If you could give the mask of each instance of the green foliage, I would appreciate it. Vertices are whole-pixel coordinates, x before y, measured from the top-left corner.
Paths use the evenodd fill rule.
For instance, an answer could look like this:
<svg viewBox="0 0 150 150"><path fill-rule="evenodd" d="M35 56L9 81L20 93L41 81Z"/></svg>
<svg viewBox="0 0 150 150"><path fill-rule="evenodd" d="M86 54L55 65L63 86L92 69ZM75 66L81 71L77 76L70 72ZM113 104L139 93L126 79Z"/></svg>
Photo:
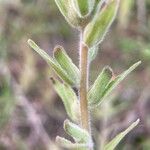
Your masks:
<svg viewBox="0 0 150 150"><path fill-rule="evenodd" d="M133 129L137 126L140 120L139 119L133 123L124 131L119 134L114 138L113 139L113 140L108 143L104 148L104 150L114 150L115 148L124 137Z"/></svg>
<svg viewBox="0 0 150 150"><path fill-rule="evenodd" d="M92 11L94 6L95 0L73 0L75 7L78 12L80 12L81 16L84 16L89 15Z"/></svg>
<svg viewBox="0 0 150 150"><path fill-rule="evenodd" d="M59 63L63 70L65 70L66 73L71 77L72 77L72 80L76 82L74 83L78 84L76 85L79 86L79 78L80 80L79 70L73 63L72 61L63 48L64 47L58 46L56 48L55 46L54 52L54 56L55 60Z"/></svg>
<svg viewBox="0 0 150 150"><path fill-rule="evenodd" d="M76 85L76 84L73 78L71 77L73 76L68 76L68 75L58 63L44 51L37 46L32 40L28 40L29 45L40 55L41 55L44 60L49 64L60 78L67 83L71 85Z"/></svg>
<svg viewBox="0 0 150 150"><path fill-rule="evenodd" d="M123 72L123 73L119 75L109 82L109 84L107 85L103 94L104 98L103 96L104 99L107 95L108 97L108 95L121 81L130 73L140 64L141 64L141 61L138 62L133 65L127 70Z"/></svg>
<svg viewBox="0 0 150 150"><path fill-rule="evenodd" d="M92 107L100 104L111 92L124 78L138 66L138 65L142 62L140 61L138 62L133 65L127 70L125 71L121 74L117 76L112 78L113 73L112 72L110 68L108 67L104 68L103 70L98 77L95 82L88 94L88 98L90 106L92 106Z"/></svg>
<svg viewBox="0 0 150 150"><path fill-rule="evenodd" d="M98 53L99 47L97 46L95 46L89 49L88 58L89 56L88 60L89 58L89 63L91 63L96 57Z"/></svg>
<svg viewBox="0 0 150 150"><path fill-rule="evenodd" d="M77 125L73 123L68 120L65 120L64 123L64 129L68 135L69 135L73 138L75 142L73 143L70 141L64 138L57 136L56 138L56 142L63 147L68 149L79 150L86 150L91 147L92 149L93 145L93 144L90 136L88 132L85 130L81 128Z"/></svg>
<svg viewBox="0 0 150 150"><path fill-rule="evenodd" d="M77 97L73 90L69 85L61 83L61 82L55 79L51 78L53 84L55 89L56 90L58 94L61 98L65 107L66 111L68 115L73 121L77 121L78 119L79 112L78 101Z"/></svg>
<svg viewBox="0 0 150 150"><path fill-rule="evenodd" d="M100 74L96 80L88 93L88 98L90 107L91 106L98 105L100 102L103 96L103 94L105 90L105 89L112 77L113 73L112 74L112 69L109 67L105 67Z"/></svg>
<svg viewBox="0 0 150 150"><path fill-rule="evenodd" d="M64 121L64 129L68 135L69 135L74 139L74 143L64 138L57 136L56 140L59 144L65 148L69 149L80 150L93 150L93 144L91 132L86 128L83 129L82 121L78 120L84 111L79 110L79 107L81 107L81 98L79 101L77 95L71 86L75 86L79 91L79 95L81 95L80 90L82 87L82 77L90 72L86 68L86 66L81 66L88 72L82 72L82 69L79 70L73 63L63 48L59 46L56 47L54 51L54 58L51 57L41 49L31 40L27 41L31 47L38 53L42 56L45 61L51 66L58 76L62 79L63 83L58 80L51 78L55 89L58 94L61 98L65 107L66 111L68 115L76 124L73 123L68 120ZM83 60L83 64L90 63L96 57L98 50L98 44L103 40L106 33L110 27L116 15L118 8L119 4L119 0L109 0L107 1L103 0L99 1L89 0L81 0L83 1L75 0L55 0L56 3L60 11L65 18L73 27L80 28L81 33L81 50L80 52L88 50L88 59L80 57L80 61ZM127 70L118 76L114 76L112 69L109 67L105 67L97 78L92 87L85 93L83 95L85 94L84 100L87 100L85 97L88 97L88 102L87 107L85 103L85 105L87 112L99 105L121 81L141 63L140 61L133 65ZM135 121L128 129L121 133L117 136L109 143L105 146L104 150L113 150L128 132L129 132L138 124L139 120ZM82 50L82 45L87 45L83 48ZM86 89L82 89L83 92ZM80 55L84 57L85 55ZM86 50L84 49L86 46ZM86 56L87 58L87 52Z"/></svg>
<svg viewBox="0 0 150 150"><path fill-rule="evenodd" d="M72 143L72 142L64 138L57 136L56 138L56 142L63 147L68 149L77 150L85 150L89 147L86 146L88 145L86 144Z"/></svg>
<svg viewBox="0 0 150 150"><path fill-rule="evenodd" d="M56 3L60 11L67 21L68 23L74 27L79 27L81 23L81 15L80 17L79 12L76 11L73 4L72 0L55 0Z"/></svg>
<svg viewBox="0 0 150 150"><path fill-rule="evenodd" d="M91 142L91 138L88 132L85 130L81 128L77 125L72 123L68 120L67 120L65 121L64 122L64 129L66 132L67 133L74 138L75 141L79 143L87 143Z"/></svg>
<svg viewBox="0 0 150 150"><path fill-rule="evenodd" d="M86 25L89 21L89 19L90 15L94 8L95 0L81 0L83 1L79 0L55 0L56 3L60 11L70 25L76 28L79 28L80 29L86 26Z"/></svg>
<svg viewBox="0 0 150 150"><path fill-rule="evenodd" d="M106 33L110 27L116 15L118 8L118 2L119 4L118 0L110 0L112 1L108 1L110 2L104 6L102 5L101 11L97 12L91 22L86 26L83 37L83 41L90 47L92 47L98 45L103 39Z"/></svg>

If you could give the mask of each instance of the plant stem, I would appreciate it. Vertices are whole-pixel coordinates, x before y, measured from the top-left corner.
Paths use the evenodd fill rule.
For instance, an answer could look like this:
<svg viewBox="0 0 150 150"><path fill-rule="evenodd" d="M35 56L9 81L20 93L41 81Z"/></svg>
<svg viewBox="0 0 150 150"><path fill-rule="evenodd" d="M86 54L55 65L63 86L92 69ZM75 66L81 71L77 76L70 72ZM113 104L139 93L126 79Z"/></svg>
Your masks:
<svg viewBox="0 0 150 150"><path fill-rule="evenodd" d="M87 99L88 83L88 48L84 43L83 44L81 39L80 48L80 85L79 92L80 100L80 104L81 120L81 124L82 128L88 131L89 133L90 131L89 120L88 103Z"/></svg>

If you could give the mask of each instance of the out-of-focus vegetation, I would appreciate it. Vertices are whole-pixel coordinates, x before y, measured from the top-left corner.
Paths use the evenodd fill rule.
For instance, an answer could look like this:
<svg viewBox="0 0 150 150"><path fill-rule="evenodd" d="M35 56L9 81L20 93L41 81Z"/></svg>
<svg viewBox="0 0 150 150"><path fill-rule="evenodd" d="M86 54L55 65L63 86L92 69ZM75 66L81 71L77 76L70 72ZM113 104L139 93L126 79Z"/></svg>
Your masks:
<svg viewBox="0 0 150 150"><path fill-rule="evenodd" d="M78 36L74 36L74 32L64 20L58 10L53 0L48 0L44 1L40 0L0 0L0 150L41 150L46 149L55 150L60 149L54 142L55 136L58 135L66 136L62 128L62 124L66 116L63 105L58 97L49 81L49 77L55 75L49 68L42 59L35 54L27 45L27 39L31 38L38 42L43 49L46 49L51 56L55 44L63 45L68 50L68 54L73 58L74 62L78 65L78 59L77 61ZM137 118L141 119L140 125L125 138L119 146L118 150L150 150L150 108L150 58L150 0L122 0L118 17L110 31L107 34L107 38L99 47L99 54L96 58L91 67L92 71L91 82L92 83L101 69L107 64L114 68L117 75L136 61L141 60L142 64L137 70L133 72L109 98L112 99L109 103L101 105L94 113L93 136L94 140L100 147L117 134L124 129Z"/></svg>

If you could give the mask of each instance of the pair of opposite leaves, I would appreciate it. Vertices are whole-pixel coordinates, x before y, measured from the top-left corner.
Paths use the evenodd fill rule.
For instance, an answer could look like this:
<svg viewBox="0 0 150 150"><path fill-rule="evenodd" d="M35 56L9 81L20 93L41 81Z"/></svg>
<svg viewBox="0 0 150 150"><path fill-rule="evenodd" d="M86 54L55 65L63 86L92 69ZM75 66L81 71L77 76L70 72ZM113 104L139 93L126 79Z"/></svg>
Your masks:
<svg viewBox="0 0 150 150"><path fill-rule="evenodd" d="M56 142L63 147L68 149L79 150L85 150L93 148L93 144L90 136L88 132L83 129L82 129L78 126L72 123L68 120L67 119L64 123L64 129L68 135L69 135L74 139L75 143L73 143L70 141L64 138L57 136L56 138ZM137 126L140 120L139 119L133 123L125 130L120 133L116 136L109 142L104 146L102 150L114 150L116 147L125 136L133 129Z"/></svg>
<svg viewBox="0 0 150 150"><path fill-rule="evenodd" d="M61 98L64 104L66 111L68 115L74 122L78 122L79 108L78 100L77 96L71 87L71 85L78 86L80 78L79 73L79 69L74 65L72 61L62 47L58 46L60 47L55 48L54 54L54 58L52 58L35 44L32 40L27 41L31 47L38 53L42 56L45 61L49 64L58 75L65 83L63 83L58 80L52 78L52 81L54 85L55 89ZM117 76L112 78L113 73L110 67L105 67L97 78L96 80L90 89L88 93L88 101L90 108L92 108L96 106L102 102L105 98L123 79L141 63L142 62L138 62L133 65L127 70L121 74ZM77 150L85 150L88 148L93 147L93 144L90 136L88 132L81 128L77 125L67 120L64 123L64 128L67 133L71 136L72 136L75 142L76 143L73 143L64 138L57 136L56 140L59 144L65 148L67 148ZM104 150L113 150L124 137L124 136L132 130L139 122L139 120L138 120L132 124L124 131L119 134L107 144L104 148ZM74 82L69 82L71 81L76 81ZM70 77L69 79L67 78Z"/></svg>
<svg viewBox="0 0 150 150"><path fill-rule="evenodd" d="M89 47L89 59L91 60L95 57L97 50L97 46L103 39L105 35L113 21L117 13L119 0L111 0L106 4L106 0L102 0L97 2L98 6L94 5L96 1L92 0L81 0L83 1L75 0L55 0L55 1L61 12L68 22L75 27L84 29L83 34L82 40L84 44ZM30 39L28 42L33 49L41 55L54 70L57 74L65 83L65 84L57 80L52 78L54 85L55 89L59 95L61 97L68 115L73 121L78 121L79 109L78 99L71 86L79 87L79 79L80 81L79 69L73 64L71 60L62 47L56 47L54 54L54 59L49 56L32 41ZM105 98L125 77L141 63L138 62L132 66L127 70L120 75L114 78L112 78L113 73L110 67L105 67L100 74L89 91L88 94L88 102L91 109L101 103ZM65 131L75 139L75 144L61 137L57 137L57 142L61 145L66 148L78 150L86 150L87 148L94 147L90 136L87 131L72 123L68 121L64 121L64 127ZM128 128L123 132L122 132L104 147L105 150L113 150L116 146L126 134L130 131L139 123L139 119Z"/></svg>
<svg viewBox="0 0 150 150"><path fill-rule="evenodd" d="M69 57L63 48L59 46L55 48L54 53L54 58L51 57L45 52L41 49L31 40L27 41L31 47L38 53L42 56L42 57L53 69L56 73L64 82L65 83L63 83L58 80L52 78L52 79L55 89L61 98L63 102L68 115L73 121L77 120L79 112L79 107L78 98L74 91L73 92L72 86L79 88L80 75L79 70ZM104 100L105 100L108 95L126 76L138 66L141 62L139 61L133 65L127 70L121 74L117 76L114 76L112 69L108 66L106 66L98 76L94 83L91 87L88 92L88 98L89 108L93 108L98 105Z"/></svg>

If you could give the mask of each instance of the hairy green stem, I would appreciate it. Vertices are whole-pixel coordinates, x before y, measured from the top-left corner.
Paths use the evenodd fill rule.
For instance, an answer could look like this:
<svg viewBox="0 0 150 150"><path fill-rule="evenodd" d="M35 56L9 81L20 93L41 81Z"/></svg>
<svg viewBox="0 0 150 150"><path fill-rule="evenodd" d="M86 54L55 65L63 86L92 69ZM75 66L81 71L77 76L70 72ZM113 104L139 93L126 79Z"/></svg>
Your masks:
<svg viewBox="0 0 150 150"><path fill-rule="evenodd" d="M80 85L79 89L80 103L81 120L81 124L82 128L88 131L89 133L90 131L89 119L88 104L87 99L88 83L88 48L83 42L82 44L82 40L81 39L80 48Z"/></svg>

